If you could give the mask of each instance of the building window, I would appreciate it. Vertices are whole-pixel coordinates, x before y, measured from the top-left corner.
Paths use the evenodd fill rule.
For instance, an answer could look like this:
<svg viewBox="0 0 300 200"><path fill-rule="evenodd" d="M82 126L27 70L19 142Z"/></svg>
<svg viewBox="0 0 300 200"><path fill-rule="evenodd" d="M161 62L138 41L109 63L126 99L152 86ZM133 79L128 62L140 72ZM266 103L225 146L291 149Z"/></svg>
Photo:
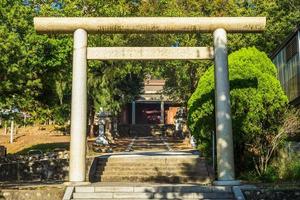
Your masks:
<svg viewBox="0 0 300 200"><path fill-rule="evenodd" d="M294 36L287 45L286 50L286 61L289 61L293 56L297 54L298 51L297 38L298 37Z"/></svg>

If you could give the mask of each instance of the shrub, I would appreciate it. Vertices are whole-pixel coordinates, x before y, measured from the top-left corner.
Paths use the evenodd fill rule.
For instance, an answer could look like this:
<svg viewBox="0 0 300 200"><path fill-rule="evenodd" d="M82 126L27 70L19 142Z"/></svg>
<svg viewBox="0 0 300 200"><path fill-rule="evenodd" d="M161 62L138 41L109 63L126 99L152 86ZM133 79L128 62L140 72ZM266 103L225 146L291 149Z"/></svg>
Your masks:
<svg viewBox="0 0 300 200"><path fill-rule="evenodd" d="M244 48L229 55L229 68L230 90L231 105L235 154L235 162L240 164L236 166L239 170L246 167L253 167L253 157L255 162L261 155L266 153L267 145L271 143L278 132L288 100L281 87L279 82L276 77L277 73L274 65L265 53L259 51L253 47L251 48ZM210 149L210 133L215 130L214 101L214 69L212 65L204 74L201 78L199 82L196 90L188 101L189 116L188 114L188 124L191 131L197 141L198 146L204 153L208 153Z"/></svg>
<svg viewBox="0 0 300 200"><path fill-rule="evenodd" d="M283 165L279 166L279 175L280 179L287 180L299 181L300 179L300 161L298 156L294 156L292 159L288 159L287 162L289 164L284 163Z"/></svg>

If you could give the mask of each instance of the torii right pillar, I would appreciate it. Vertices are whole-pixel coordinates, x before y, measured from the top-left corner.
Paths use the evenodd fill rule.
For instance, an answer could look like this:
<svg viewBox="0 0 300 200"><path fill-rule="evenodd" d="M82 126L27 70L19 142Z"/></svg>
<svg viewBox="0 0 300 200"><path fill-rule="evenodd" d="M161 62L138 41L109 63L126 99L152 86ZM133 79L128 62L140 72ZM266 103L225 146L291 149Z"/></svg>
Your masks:
<svg viewBox="0 0 300 200"><path fill-rule="evenodd" d="M215 76L215 111L216 133L217 155L217 171L218 181L213 182L216 185L238 185L241 183L237 180L235 180L234 159L233 144L232 128L232 124L230 102L229 73L228 66L227 43L227 35L225 30L221 28L215 30L213 34L214 42L214 46L215 66L214 70Z"/></svg>

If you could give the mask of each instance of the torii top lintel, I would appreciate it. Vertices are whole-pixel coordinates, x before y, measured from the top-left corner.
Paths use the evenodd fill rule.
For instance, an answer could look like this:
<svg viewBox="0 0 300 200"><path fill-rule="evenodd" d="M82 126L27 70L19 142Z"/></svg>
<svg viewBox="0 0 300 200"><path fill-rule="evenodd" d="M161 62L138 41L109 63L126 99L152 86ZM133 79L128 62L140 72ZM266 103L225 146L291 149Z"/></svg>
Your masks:
<svg viewBox="0 0 300 200"><path fill-rule="evenodd" d="M258 32L264 31L266 24L266 17L34 17L34 26L36 31L40 33L72 33L77 29L84 29L89 33L178 33L201 32L212 32L219 28L223 28L229 33Z"/></svg>

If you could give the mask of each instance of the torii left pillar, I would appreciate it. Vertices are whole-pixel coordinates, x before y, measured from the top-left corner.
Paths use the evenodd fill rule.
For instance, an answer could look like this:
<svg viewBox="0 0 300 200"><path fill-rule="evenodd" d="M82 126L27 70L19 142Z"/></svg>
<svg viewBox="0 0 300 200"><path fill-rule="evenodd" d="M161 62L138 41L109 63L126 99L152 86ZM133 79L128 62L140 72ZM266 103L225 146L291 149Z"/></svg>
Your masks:
<svg viewBox="0 0 300 200"><path fill-rule="evenodd" d="M72 92L71 115L71 130L70 153L70 157L69 182L85 182L86 170L86 142L87 120L87 36L87 32L83 29L77 29L74 33L73 65L72 86Z"/></svg>

